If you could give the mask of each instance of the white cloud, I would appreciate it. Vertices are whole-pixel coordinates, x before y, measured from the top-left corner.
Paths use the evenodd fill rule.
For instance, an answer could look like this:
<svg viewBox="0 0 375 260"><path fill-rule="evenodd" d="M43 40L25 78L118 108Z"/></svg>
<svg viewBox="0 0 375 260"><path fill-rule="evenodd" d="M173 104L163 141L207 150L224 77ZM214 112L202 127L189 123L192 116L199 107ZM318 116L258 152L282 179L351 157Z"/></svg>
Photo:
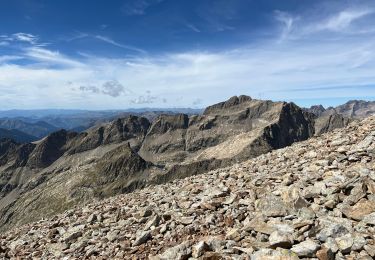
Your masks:
<svg viewBox="0 0 375 260"><path fill-rule="evenodd" d="M5 56L0 56L0 64L3 63L4 63L8 62L22 59L22 57L21 56L7 55L3 55Z"/></svg>
<svg viewBox="0 0 375 260"><path fill-rule="evenodd" d="M61 54L57 51L52 51L44 48L38 47L31 47L25 49L25 53L24 53L27 57L35 60L36 61L42 62L46 62L52 65L60 65L71 66L76 67L83 66L83 64L79 62L69 58Z"/></svg>
<svg viewBox="0 0 375 260"><path fill-rule="evenodd" d="M343 32L347 30L352 24L361 19L369 15L374 13L374 10L366 8L367 9L350 9L344 10L334 14L320 22L318 22L309 26L309 31L312 32L326 31Z"/></svg>
<svg viewBox="0 0 375 260"><path fill-rule="evenodd" d="M248 94L255 97L270 98L281 100L286 99L312 98L346 96L358 96L358 89L354 88L332 89L332 86L367 85L375 83L375 65L373 45L374 41L365 43L361 38L339 44L310 42L303 44L288 42L275 44L271 43L251 48L243 47L228 51L211 53L207 52L192 52L171 54L160 57L147 57L128 59L113 59L89 56L80 61L46 49L34 48L28 52L28 57L36 62L46 62L45 66L34 67L8 64L0 65L0 91L7 93L11 91L17 100L23 95L22 103L12 104L9 95L0 97L0 101L5 107L18 107L22 106L33 107L38 106L86 108L121 108L146 105L165 106L163 99L168 99L168 106L190 106L201 98L203 106L218 101L235 94ZM375 88L368 88L364 95L375 96ZM115 79L119 84L110 84L105 88L101 87L110 79ZM67 65L59 68L47 66L52 63ZM312 89L319 86L319 91ZM124 89L133 91L125 93ZM151 88L152 94L148 93Z"/></svg>
<svg viewBox="0 0 375 260"><path fill-rule="evenodd" d="M294 22L300 18L296 17L296 18L286 12L281 12L283 11L276 10L275 13L275 19L282 23L282 30L280 40L283 40L287 38L292 31Z"/></svg>
<svg viewBox="0 0 375 260"><path fill-rule="evenodd" d="M21 41L23 42L27 42L31 44L34 44L38 42L38 37L31 34L25 33L23 33L19 32L21 33L16 33L12 35L13 40Z"/></svg>
<svg viewBox="0 0 375 260"><path fill-rule="evenodd" d="M324 24L322 28L324 29L325 28L329 30L338 31L344 29L352 24L352 22L372 13L374 12L371 10L347 10L349 11L344 11L340 12L337 16L335 16L328 20L326 24Z"/></svg>
<svg viewBox="0 0 375 260"><path fill-rule="evenodd" d="M75 36L81 38L90 37L121 48L132 49L142 55L134 58L110 58L93 56L82 53L74 58L46 47L22 47L21 51L14 56L0 56L0 87L2 108L20 108L51 107L105 109L147 106L166 106L165 101L172 107L204 106L236 94L247 94L257 98L284 100L295 100L307 98L328 98L366 96L375 98L375 40L372 20L366 20L371 12L346 9L333 14L313 16L308 19L302 14L297 15L278 11L272 14L282 26L281 34L268 41L262 41L222 51L191 51L152 56L139 49L119 43L105 36L82 34ZM350 33L357 24L361 24L361 33L354 37ZM28 60L27 65L18 65L12 61L20 58ZM8 41L9 36L2 35L0 41ZM22 96L22 103L18 102Z"/></svg>

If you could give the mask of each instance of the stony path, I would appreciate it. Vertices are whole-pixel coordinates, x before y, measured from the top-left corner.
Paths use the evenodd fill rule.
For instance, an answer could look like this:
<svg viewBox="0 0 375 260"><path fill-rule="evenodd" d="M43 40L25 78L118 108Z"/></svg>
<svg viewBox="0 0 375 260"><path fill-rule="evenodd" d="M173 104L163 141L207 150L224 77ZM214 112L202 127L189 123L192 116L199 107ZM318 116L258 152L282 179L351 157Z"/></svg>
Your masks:
<svg viewBox="0 0 375 260"><path fill-rule="evenodd" d="M0 258L14 258L75 259L93 258L106 259L301 259L307 258L330 259L373 259L375 255L375 116L358 123L352 124L348 127L259 157L240 164L163 185L152 187L129 194L115 197L69 211L52 219L40 221L0 235Z"/></svg>

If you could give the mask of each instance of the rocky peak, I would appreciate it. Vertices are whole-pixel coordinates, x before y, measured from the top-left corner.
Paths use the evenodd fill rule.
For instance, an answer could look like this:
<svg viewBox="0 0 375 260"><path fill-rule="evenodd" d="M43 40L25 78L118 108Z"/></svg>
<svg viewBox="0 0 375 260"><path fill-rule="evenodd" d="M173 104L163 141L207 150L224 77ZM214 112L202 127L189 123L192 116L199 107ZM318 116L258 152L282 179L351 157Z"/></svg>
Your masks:
<svg viewBox="0 0 375 260"><path fill-rule="evenodd" d="M205 115L217 113L220 113L220 110L229 109L233 107L237 106L250 101L253 99L249 96L243 95L239 95L241 96L234 96L230 98L226 101L215 104L206 108L203 113Z"/></svg>
<svg viewBox="0 0 375 260"><path fill-rule="evenodd" d="M189 116L185 114L181 114L171 115L164 114L157 117L154 121L149 130L148 135L157 134L163 134L169 131L171 131L179 129L184 129L188 128L189 124Z"/></svg>
<svg viewBox="0 0 375 260"><path fill-rule="evenodd" d="M319 117L320 116L327 110L321 105L314 105L309 108L305 110Z"/></svg>
<svg viewBox="0 0 375 260"><path fill-rule="evenodd" d="M31 154L27 164L32 168L43 168L47 167L63 155L67 148L65 145L75 137L77 136L77 133L69 132L65 130L61 130L51 134L39 142Z"/></svg>
<svg viewBox="0 0 375 260"><path fill-rule="evenodd" d="M138 149L150 126L150 122L146 118L135 116L129 116L124 118L120 118L109 123L94 127L79 135L72 142L69 150L69 154L78 153L94 149L102 145L117 143L125 141L129 141L134 148Z"/></svg>

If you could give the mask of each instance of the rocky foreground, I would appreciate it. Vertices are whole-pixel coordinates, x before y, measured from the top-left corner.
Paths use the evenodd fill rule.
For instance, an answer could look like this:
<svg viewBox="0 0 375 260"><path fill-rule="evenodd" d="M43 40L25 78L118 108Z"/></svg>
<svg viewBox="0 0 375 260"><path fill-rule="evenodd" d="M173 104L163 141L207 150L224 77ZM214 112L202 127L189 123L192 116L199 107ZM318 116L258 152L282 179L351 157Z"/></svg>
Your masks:
<svg viewBox="0 0 375 260"><path fill-rule="evenodd" d="M354 122L347 127L258 157L236 165L161 185L147 188L128 194L115 197L72 210L48 220L44 220L12 230L0 236L0 258L76 258L129 259L300 259L308 258L329 259L373 259L375 255L375 116L360 122Z"/></svg>

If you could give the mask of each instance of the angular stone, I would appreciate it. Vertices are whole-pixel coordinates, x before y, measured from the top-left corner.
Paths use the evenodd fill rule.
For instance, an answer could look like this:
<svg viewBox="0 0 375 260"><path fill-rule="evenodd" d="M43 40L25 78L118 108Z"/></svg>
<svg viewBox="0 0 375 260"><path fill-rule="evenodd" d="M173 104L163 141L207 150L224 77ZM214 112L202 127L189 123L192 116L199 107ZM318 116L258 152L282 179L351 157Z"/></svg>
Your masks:
<svg viewBox="0 0 375 260"><path fill-rule="evenodd" d="M351 249L353 251L359 251L363 249L363 248L367 243L367 241L362 234L357 234L353 236L353 245Z"/></svg>
<svg viewBox="0 0 375 260"><path fill-rule="evenodd" d="M150 219L146 224L144 228L144 230L149 230L152 226L157 227L159 224L161 220L161 217L158 215L156 215Z"/></svg>
<svg viewBox="0 0 375 260"><path fill-rule="evenodd" d="M364 248L368 254L372 257L375 257L375 245L365 245Z"/></svg>
<svg viewBox="0 0 375 260"><path fill-rule="evenodd" d="M133 246L138 246L145 243L146 242L151 238L151 232L149 231L144 231L140 233L137 237L133 243Z"/></svg>
<svg viewBox="0 0 375 260"><path fill-rule="evenodd" d="M353 245L353 238L351 234L346 234L346 235L336 238L335 240L337 244L340 251L345 254L346 253L350 252L351 248Z"/></svg>
<svg viewBox="0 0 375 260"><path fill-rule="evenodd" d="M201 241L200 242L192 247L192 257L197 258L201 256L207 251L209 251L209 246L205 243L207 242Z"/></svg>
<svg viewBox="0 0 375 260"><path fill-rule="evenodd" d="M278 231L280 230L275 230L277 231L272 232L269 238L270 247L275 248L279 247L286 248L291 248L293 244L293 235L289 233Z"/></svg>
<svg viewBox="0 0 375 260"><path fill-rule="evenodd" d="M182 217L178 219L178 222L184 225L187 225L192 224L195 218L196 217L192 216L190 217Z"/></svg>
<svg viewBox="0 0 375 260"><path fill-rule="evenodd" d="M334 260L335 256L333 252L330 249L323 247L321 249L316 252L316 257L320 260Z"/></svg>
<svg viewBox="0 0 375 260"><path fill-rule="evenodd" d="M92 214L88 217L87 222L87 223L91 224L95 222L97 219L97 218L96 214Z"/></svg>
<svg viewBox="0 0 375 260"><path fill-rule="evenodd" d="M297 255L291 251L289 250L282 250L264 249L260 249L252 254L251 256L251 260L295 260L299 259Z"/></svg>
<svg viewBox="0 0 375 260"><path fill-rule="evenodd" d="M339 249L337 244L335 240L336 239L334 239L330 237L329 237L325 243L324 242L324 247L325 247L334 253L338 252Z"/></svg>
<svg viewBox="0 0 375 260"><path fill-rule="evenodd" d="M226 238L226 239L230 240L239 241L241 239L241 235L238 229L232 228L234 229L229 229L229 231L227 231Z"/></svg>
<svg viewBox="0 0 375 260"><path fill-rule="evenodd" d="M363 222L370 225L375 225L375 212L374 212L372 213L371 213L365 216L364 217L362 221Z"/></svg>
<svg viewBox="0 0 375 260"><path fill-rule="evenodd" d="M121 232L118 230L114 230L109 232L108 232L106 236L108 240L108 241L112 242L116 240L118 238L118 234Z"/></svg>
<svg viewBox="0 0 375 260"><path fill-rule="evenodd" d="M287 207L281 199L277 197L272 195L268 195L256 201L256 205L257 211L259 211L263 214L269 217L275 217L284 216L288 215L288 209Z"/></svg>
<svg viewBox="0 0 375 260"><path fill-rule="evenodd" d="M158 257L163 260L169 260L173 259L178 260L184 260L188 259L191 255L192 254L191 243L190 241L186 241L182 243L181 244L168 249Z"/></svg>
<svg viewBox="0 0 375 260"><path fill-rule="evenodd" d="M307 240L295 245L290 249L294 252L300 257L314 257L316 252L317 252L320 247L321 246L317 243L311 240Z"/></svg>
<svg viewBox="0 0 375 260"><path fill-rule="evenodd" d="M244 226L243 230L248 231L254 230L254 231L269 235L274 231L277 229L273 226L268 224L262 220L258 218L253 218L249 223Z"/></svg>
<svg viewBox="0 0 375 260"><path fill-rule="evenodd" d="M360 201L353 206L346 207L342 209L343 214L352 219L359 221L363 219L366 216L374 212L375 212L375 201L370 201L365 199L361 199Z"/></svg>
<svg viewBox="0 0 375 260"><path fill-rule="evenodd" d="M81 237L83 233L82 232L85 227L84 225L79 225L72 228L65 232L63 236L62 235L62 240L66 242L69 242L78 238L79 237Z"/></svg>

